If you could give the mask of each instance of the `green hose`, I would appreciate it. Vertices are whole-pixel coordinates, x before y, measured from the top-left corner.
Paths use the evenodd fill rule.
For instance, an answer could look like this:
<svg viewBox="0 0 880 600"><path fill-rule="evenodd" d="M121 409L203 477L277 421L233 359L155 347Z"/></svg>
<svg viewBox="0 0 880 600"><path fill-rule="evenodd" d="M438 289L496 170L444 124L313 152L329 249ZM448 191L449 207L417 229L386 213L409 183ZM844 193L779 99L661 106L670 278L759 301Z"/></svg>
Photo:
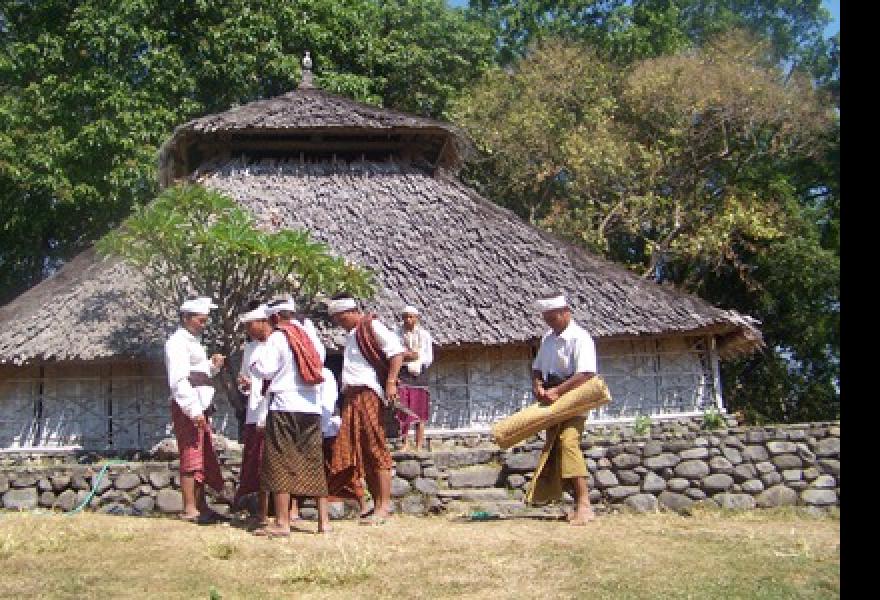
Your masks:
<svg viewBox="0 0 880 600"><path fill-rule="evenodd" d="M90 491L86 498L77 507L63 514L70 516L77 514L86 506L94 496L98 487L110 464L119 463L125 463L126 461L118 459L110 459L105 462L101 470L95 478Z"/></svg>

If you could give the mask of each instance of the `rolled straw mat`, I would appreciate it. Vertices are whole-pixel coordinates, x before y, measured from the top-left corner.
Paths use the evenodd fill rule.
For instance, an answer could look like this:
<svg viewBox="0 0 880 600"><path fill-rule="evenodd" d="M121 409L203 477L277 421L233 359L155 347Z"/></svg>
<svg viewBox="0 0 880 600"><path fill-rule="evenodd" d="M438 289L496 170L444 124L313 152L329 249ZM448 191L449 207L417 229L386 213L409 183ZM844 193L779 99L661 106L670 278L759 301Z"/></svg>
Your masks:
<svg viewBox="0 0 880 600"><path fill-rule="evenodd" d="M608 403L611 399L609 391L604 381L598 375L577 388L566 393L549 405L535 403L506 418L492 426L491 433L496 444L504 450L545 429Z"/></svg>

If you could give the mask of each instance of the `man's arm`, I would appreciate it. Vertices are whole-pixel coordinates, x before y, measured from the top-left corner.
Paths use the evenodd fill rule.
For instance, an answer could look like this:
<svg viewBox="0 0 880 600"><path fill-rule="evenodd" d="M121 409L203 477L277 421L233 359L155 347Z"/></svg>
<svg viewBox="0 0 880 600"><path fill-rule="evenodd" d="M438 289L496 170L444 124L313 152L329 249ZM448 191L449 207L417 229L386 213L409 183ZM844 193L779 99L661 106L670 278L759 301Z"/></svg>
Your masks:
<svg viewBox="0 0 880 600"><path fill-rule="evenodd" d="M550 389L545 391L545 396L550 404L566 393L582 385L594 377L596 373L584 372L573 374L571 377L559 385Z"/></svg>
<svg viewBox="0 0 880 600"><path fill-rule="evenodd" d="M532 370L532 389L535 399L542 403L546 403L546 390L544 389L542 372L539 370Z"/></svg>

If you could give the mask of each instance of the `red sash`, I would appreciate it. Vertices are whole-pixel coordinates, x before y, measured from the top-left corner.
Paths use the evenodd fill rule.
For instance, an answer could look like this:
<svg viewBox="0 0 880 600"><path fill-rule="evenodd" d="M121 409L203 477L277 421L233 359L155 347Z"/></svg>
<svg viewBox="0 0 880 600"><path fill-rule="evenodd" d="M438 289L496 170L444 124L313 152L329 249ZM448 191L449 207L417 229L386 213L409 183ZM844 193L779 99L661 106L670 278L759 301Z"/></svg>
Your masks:
<svg viewBox="0 0 880 600"><path fill-rule="evenodd" d="M304 330L297 326L289 323L279 323L276 328L285 334L299 373L305 383L312 384L322 383L324 379L321 373L322 367L322 361L313 343Z"/></svg>
<svg viewBox="0 0 880 600"><path fill-rule="evenodd" d="M382 386L385 387L389 373L390 366L390 362L383 353L371 325L372 321L377 318L376 314L371 313L364 316L357 325L355 333L357 343L361 353L369 364L373 367Z"/></svg>

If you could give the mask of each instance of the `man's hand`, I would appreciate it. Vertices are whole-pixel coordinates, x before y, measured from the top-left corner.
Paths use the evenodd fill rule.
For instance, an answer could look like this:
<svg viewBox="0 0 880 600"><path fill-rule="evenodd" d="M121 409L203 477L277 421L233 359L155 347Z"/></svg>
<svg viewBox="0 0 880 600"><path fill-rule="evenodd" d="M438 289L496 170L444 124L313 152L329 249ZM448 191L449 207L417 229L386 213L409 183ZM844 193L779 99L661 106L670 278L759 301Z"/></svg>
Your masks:
<svg viewBox="0 0 880 600"><path fill-rule="evenodd" d="M224 364L225 360L225 356L221 354L217 353L211 356L211 361L214 368L220 368Z"/></svg>
<svg viewBox="0 0 880 600"><path fill-rule="evenodd" d="M237 381L239 388L244 392L249 391L251 386L250 378L246 377L243 375L238 375Z"/></svg>
<svg viewBox="0 0 880 600"><path fill-rule="evenodd" d="M557 386L549 389L544 391L544 397L546 401L545 403L549 405L556 401L560 396Z"/></svg>
<svg viewBox="0 0 880 600"><path fill-rule="evenodd" d="M385 398L383 399L383 403L385 406L389 406L398 399L397 382L393 380L389 380L386 384L385 389Z"/></svg>
<svg viewBox="0 0 880 600"><path fill-rule="evenodd" d="M546 400L546 391L541 383L537 382L533 382L533 393L536 400L543 404L547 403Z"/></svg>
<svg viewBox="0 0 880 600"><path fill-rule="evenodd" d="M195 425L198 429L202 429L207 426L207 422L206 418L204 414L200 414L192 419Z"/></svg>

